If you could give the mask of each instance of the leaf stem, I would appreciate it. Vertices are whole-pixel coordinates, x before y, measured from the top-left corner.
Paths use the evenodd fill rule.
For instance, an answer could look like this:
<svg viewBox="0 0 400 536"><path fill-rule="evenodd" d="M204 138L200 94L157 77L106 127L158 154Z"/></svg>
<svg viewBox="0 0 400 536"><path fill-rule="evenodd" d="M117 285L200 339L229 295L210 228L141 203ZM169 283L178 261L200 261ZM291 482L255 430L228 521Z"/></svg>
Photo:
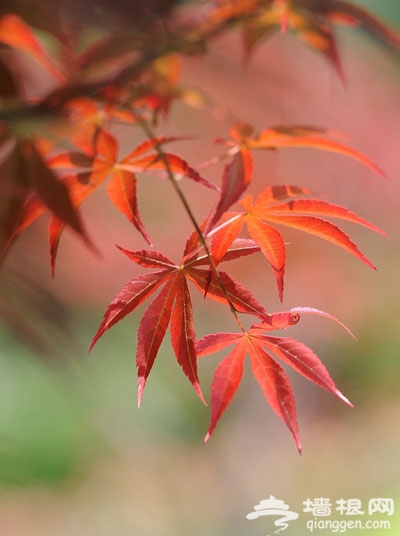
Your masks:
<svg viewBox="0 0 400 536"><path fill-rule="evenodd" d="M238 311L232 302L220 276L203 233L194 215L190 205L172 170L160 144L157 140L151 128L145 119L133 109L133 111L138 123L147 137L151 140L160 159L163 163L169 179L174 189L183 205L186 212L199 238L199 240L205 251L210 263L210 266L215 276L233 315L240 329L245 333L246 333L239 316Z"/></svg>

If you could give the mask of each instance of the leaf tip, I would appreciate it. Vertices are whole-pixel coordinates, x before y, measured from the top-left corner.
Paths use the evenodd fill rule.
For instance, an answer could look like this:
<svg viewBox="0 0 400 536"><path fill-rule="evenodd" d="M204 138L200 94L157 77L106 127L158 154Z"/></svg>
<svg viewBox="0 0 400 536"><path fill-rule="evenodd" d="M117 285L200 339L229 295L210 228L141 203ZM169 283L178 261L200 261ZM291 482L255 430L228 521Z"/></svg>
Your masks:
<svg viewBox="0 0 400 536"><path fill-rule="evenodd" d="M90 354L93 348L96 343L97 339L96 336L94 337L93 338L91 342L88 350L88 354Z"/></svg>
<svg viewBox="0 0 400 536"><path fill-rule="evenodd" d="M141 406L143 395L144 390L146 382L146 380L144 377L140 377L138 378L137 387L137 400L138 408L142 407Z"/></svg>
<svg viewBox="0 0 400 536"><path fill-rule="evenodd" d="M194 381L193 386L202 403L206 406L208 406L205 400L202 392L200 386L199 382L195 382Z"/></svg>
<svg viewBox="0 0 400 536"><path fill-rule="evenodd" d="M297 426L297 422L295 427L291 427L289 428L292 434L295 441L296 447L299 454L300 456L302 453L302 446Z"/></svg>
<svg viewBox="0 0 400 536"><path fill-rule="evenodd" d="M342 400L345 403L349 406L353 408L354 408L354 406L350 400L346 397L337 389L335 392L336 396Z"/></svg>
<svg viewBox="0 0 400 536"><path fill-rule="evenodd" d="M102 326L100 326L98 330L94 336L93 337L89 347L88 353L90 354L93 348L99 339L104 333L103 329L102 331Z"/></svg>
<svg viewBox="0 0 400 536"><path fill-rule="evenodd" d="M206 444L209 440L211 436L211 433L209 432L208 431L203 441L203 444Z"/></svg>

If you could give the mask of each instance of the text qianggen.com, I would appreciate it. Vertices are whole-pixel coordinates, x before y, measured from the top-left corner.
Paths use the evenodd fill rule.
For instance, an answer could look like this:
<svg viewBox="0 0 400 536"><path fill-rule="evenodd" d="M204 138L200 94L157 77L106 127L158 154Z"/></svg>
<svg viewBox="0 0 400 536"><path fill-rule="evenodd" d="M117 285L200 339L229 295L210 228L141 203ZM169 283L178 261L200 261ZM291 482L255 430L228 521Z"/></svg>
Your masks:
<svg viewBox="0 0 400 536"><path fill-rule="evenodd" d="M349 530L361 529L370 530L382 529L383 530L390 530L390 520L369 520L364 523L360 520L331 520L315 519L307 521L306 525L311 533L317 530L325 530L330 529L334 533L343 533Z"/></svg>

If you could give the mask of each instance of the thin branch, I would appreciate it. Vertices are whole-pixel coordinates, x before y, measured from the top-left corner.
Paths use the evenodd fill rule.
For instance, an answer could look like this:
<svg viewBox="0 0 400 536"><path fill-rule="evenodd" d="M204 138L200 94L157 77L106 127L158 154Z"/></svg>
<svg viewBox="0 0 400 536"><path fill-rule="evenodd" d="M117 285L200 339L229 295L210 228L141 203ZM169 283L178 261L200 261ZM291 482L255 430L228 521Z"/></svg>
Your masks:
<svg viewBox="0 0 400 536"><path fill-rule="evenodd" d="M210 266L215 276L233 315L239 327L244 333L246 332L238 315L238 311L232 302L221 278L212 256L206 240L189 204L183 191L178 183L166 157L151 128L145 120L134 110L133 111L139 124L148 138L153 142L154 147L165 167L169 179L183 205L186 212L199 238L199 240L205 251L210 263Z"/></svg>

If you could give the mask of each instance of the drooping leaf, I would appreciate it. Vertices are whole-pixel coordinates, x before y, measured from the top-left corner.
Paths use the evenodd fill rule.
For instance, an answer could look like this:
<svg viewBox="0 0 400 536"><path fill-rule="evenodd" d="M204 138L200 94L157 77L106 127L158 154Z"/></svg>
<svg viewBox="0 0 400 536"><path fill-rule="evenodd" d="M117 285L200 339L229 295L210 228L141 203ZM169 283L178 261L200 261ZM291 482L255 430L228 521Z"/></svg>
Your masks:
<svg viewBox="0 0 400 536"><path fill-rule="evenodd" d="M32 188L47 208L58 218L79 234L85 235L79 215L72 203L68 190L64 183L55 176L53 172L49 169L39 154L33 146L29 144L23 144L21 147L21 156L24 163L26 173Z"/></svg>
<svg viewBox="0 0 400 536"><path fill-rule="evenodd" d="M96 132L96 136L86 148L89 152L63 152L49 157L46 163L50 168L69 172L74 171L73 177L67 177L63 180L73 199L75 207L79 206L87 197L109 177L107 190L110 199L119 211L123 213L142 235L145 240L151 245L151 240L144 226L139 210L136 190L137 186L136 172L150 173L164 177L168 174L166 167L177 176L186 176L213 188L215 187L203 178L183 160L176 155L165 153L165 161L153 150L160 145L174 141L179 141L188 137L161 137L143 142L125 158L118 162L118 141L113 135L100 127ZM150 152L147 157L143 155ZM52 256L53 262L56 258Z"/></svg>
<svg viewBox="0 0 400 536"><path fill-rule="evenodd" d="M269 315L269 322L262 322L251 327L248 332L238 333L215 333L204 337L196 342L196 349L198 358L215 353L233 345L233 349L220 363L215 371L211 386L211 422L204 441L208 441L219 419L232 400L242 378L244 357L249 355L253 375L259 384L266 400L274 411L283 421L287 425L295 440L297 448L301 453L301 445L299 436L294 395L289 378L277 359L288 365L308 379L336 396L351 406L350 402L338 389L324 366L314 352L304 344L294 339L264 335L261 326L265 326L265 330L288 327L298 322L299 318L299 313L288 312Z"/></svg>
<svg viewBox="0 0 400 536"><path fill-rule="evenodd" d="M262 337L263 344L280 359L312 382L330 392L351 406L349 401L336 387L327 370L313 351L302 343L294 339L268 336Z"/></svg>
<svg viewBox="0 0 400 536"><path fill-rule="evenodd" d="M21 168L21 162L17 148L14 146L0 164L0 173L1 177L0 184L0 252L2 257L9 246L19 222L22 213L23 207L27 200L30 193L29 184Z"/></svg>
<svg viewBox="0 0 400 536"><path fill-rule="evenodd" d="M258 43L263 39L271 34L275 31L280 29L283 33L290 29L298 33L299 37L313 48L323 53L336 69L342 79L344 78L343 71L341 64L333 31L331 27L318 17L312 10L304 10L304 5L301 0L299 2L290 0L272 0L260 4L266 6L256 11L256 15L244 23L243 28L244 42L246 57L249 57Z"/></svg>
<svg viewBox="0 0 400 536"><path fill-rule="evenodd" d="M135 278L122 288L108 306L98 329L91 342L90 351L105 332L137 308L156 291L163 287L156 298L150 304L141 319L138 330L137 364L138 370L138 400L140 404L147 379L169 324L170 327L171 342L177 361L203 402L204 398L201 392L197 369L197 359L195 347L195 334L193 318L193 306L187 281L193 282L196 288L210 299L236 309L239 312L252 315L261 320L268 318L268 313L248 289L228 274L218 271L218 276L210 270L210 259L206 255L198 258L196 254L185 256L179 264L175 264L166 256L156 250L141 250L131 251L118 246L121 252L138 265L143 267L158 270ZM258 252L260 248L250 239L237 239L221 261L232 260ZM208 264L208 268L201 269L197 266Z"/></svg>
<svg viewBox="0 0 400 536"><path fill-rule="evenodd" d="M249 353L252 372L255 378L259 384L266 400L271 407L287 426L291 432L295 440L298 451L301 453L302 449L298 429L295 400L290 381L282 366L278 363L258 344L252 344L252 348Z"/></svg>
<svg viewBox="0 0 400 536"><path fill-rule="evenodd" d="M138 307L150 295L165 281L169 273L166 269L160 271L146 274L139 276L131 281L122 288L109 305L106 311L99 327L91 342L90 351L101 336L109 329Z"/></svg>
<svg viewBox="0 0 400 536"><path fill-rule="evenodd" d="M161 344L164 338L171 316L173 304L176 294L177 279L173 278L166 283L162 290L146 310L141 319L138 330L138 341L136 355L136 362L138 377L138 406L140 407L146 381L153 365Z"/></svg>
<svg viewBox="0 0 400 536"><path fill-rule="evenodd" d="M205 405L205 401L201 390L197 370L197 357L195 347L195 341L196 339L193 318L193 309L190 295L185 276L180 274L177 281L177 288L175 304L172 311L170 329L172 346L178 362L186 375L194 387L200 399Z"/></svg>
<svg viewBox="0 0 400 536"><path fill-rule="evenodd" d="M55 274L55 269L57 254L61 236L65 226L59 219L53 216L51 219L49 226L49 241L50 249L51 271L53 278Z"/></svg>
<svg viewBox="0 0 400 536"><path fill-rule="evenodd" d="M351 2L344 0L306 0L309 8L315 10L315 12L324 16L329 20L351 26L358 25L369 34L396 51L400 49L400 36L393 30L382 22L370 12L366 9Z"/></svg>
<svg viewBox="0 0 400 536"><path fill-rule="evenodd" d="M36 194L30 193L27 198L21 209L19 214L17 223L14 230L14 234L12 238L17 235L32 224L34 221L46 211L46 207ZM15 215L17 216L17 210Z"/></svg>
<svg viewBox="0 0 400 536"><path fill-rule="evenodd" d="M218 365L214 373L211 385L211 417L209 429L204 439L204 444L209 440L220 418L232 400L239 386L243 373L245 353L246 349L244 344L237 344L234 348Z"/></svg>
<svg viewBox="0 0 400 536"><path fill-rule="evenodd" d="M49 167L37 149L34 143L26 140L21 140L15 144L8 156L1 164L4 172L2 186L7 189L4 193L4 203L12 209L12 220L6 226L6 219L3 215L4 223L2 227L5 237L2 247L9 247L10 243L28 226L47 209L56 218L81 236L89 247L93 249L94 247L85 230L78 211L79 204L75 202L75 193L69 182L58 177Z"/></svg>
<svg viewBox="0 0 400 536"><path fill-rule="evenodd" d="M293 31L298 37L312 48L324 55L334 67L344 82L344 74L336 41L334 23L340 23L352 26L358 26L393 50L398 51L400 47L400 36L365 9L345 0L262 0L264 1L247 3L242 7L243 24L243 35L246 57L248 58L262 41L279 29L284 33L289 30ZM225 17L234 17L234 13L228 10Z"/></svg>
<svg viewBox="0 0 400 536"><path fill-rule="evenodd" d="M136 185L137 181L134 173L123 170L116 170L116 171L108 184L107 190L110 199L119 211L123 213L142 235L149 245L152 245L151 240L142 222L139 212L136 191Z"/></svg>
<svg viewBox="0 0 400 536"><path fill-rule="evenodd" d="M236 203L242 194L246 189L251 180L253 171L253 165L251 153L246 149L244 148L235 155L231 163L227 164L223 173L221 194L220 199L209 225L211 229L217 221L218 222L222 215L224 213L235 203Z"/></svg>
<svg viewBox="0 0 400 536"><path fill-rule="evenodd" d="M178 156L170 153L163 153L161 158L156 149L160 146L167 143L192 138L176 136L167 137L163 136L147 140L141 144L124 158L118 162L118 141L113 135L102 128L97 128L95 137L88 146L83 145L87 152L70 151L58 153L47 158L46 165L55 170L63 172L74 172L73 178L66 176L64 181L73 199L76 208L109 177L107 189L110 200L116 207L135 227L151 246L151 241L140 215L137 194L137 180L136 173L146 173L165 178L170 171L178 179L186 177L216 190L214 185L205 179L193 168Z"/></svg>

